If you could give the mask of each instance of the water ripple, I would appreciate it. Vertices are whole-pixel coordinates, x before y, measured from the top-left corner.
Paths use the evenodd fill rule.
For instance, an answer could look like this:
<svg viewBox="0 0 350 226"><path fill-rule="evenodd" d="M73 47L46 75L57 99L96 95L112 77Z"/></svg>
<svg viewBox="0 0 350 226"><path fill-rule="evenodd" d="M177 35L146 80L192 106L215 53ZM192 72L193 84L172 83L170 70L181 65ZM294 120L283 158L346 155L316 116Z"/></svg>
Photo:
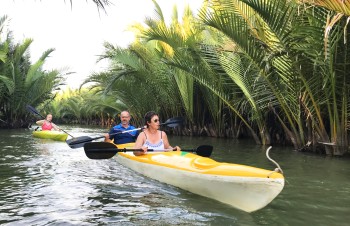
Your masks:
<svg viewBox="0 0 350 226"><path fill-rule="evenodd" d="M16 130L4 133L0 131L0 169L0 224L9 225L146 225L285 225L347 225L350 219L348 213L350 201L349 163L339 159L327 159L316 156L308 156L276 148L271 155L278 160L285 172L288 182L282 192L273 202L263 209L251 214L245 213L223 204L159 182L148 178L120 165L114 160L90 160L85 155L83 149L70 149L66 143L33 138L29 130ZM230 140L204 138L179 138L172 138L172 143L194 146L206 143L214 144L213 158L219 161L231 161L266 168L273 168L264 155L264 150L251 144L234 143ZM103 134L105 129L72 127L69 132L76 136L87 135L95 136Z"/></svg>

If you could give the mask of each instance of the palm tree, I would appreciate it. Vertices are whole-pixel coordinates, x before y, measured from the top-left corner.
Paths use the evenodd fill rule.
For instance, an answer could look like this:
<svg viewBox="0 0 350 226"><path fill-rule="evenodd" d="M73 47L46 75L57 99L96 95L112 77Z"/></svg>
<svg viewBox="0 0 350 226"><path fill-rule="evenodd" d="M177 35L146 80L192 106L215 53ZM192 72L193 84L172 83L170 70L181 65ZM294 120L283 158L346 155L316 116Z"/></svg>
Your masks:
<svg viewBox="0 0 350 226"><path fill-rule="evenodd" d="M265 107L266 113L266 105L274 113L289 139L297 150L308 141L315 143L319 141L328 141L329 137L333 140L341 136L342 146L345 137L348 114L348 80L346 74L347 65L345 61L348 49L344 47L339 48L339 41L342 36L340 25L336 26L325 46L323 45L322 34L328 12L322 8L309 6L298 14L297 5L292 1L270 1L244 0L242 1L214 1L220 4L213 4L212 9L213 13L202 12L203 22L223 33L232 40L236 47L234 53L238 54L243 62L247 62L245 68L253 68L253 71L247 71L245 78L253 77L253 81L263 82L258 86L259 93L253 94L249 91L250 96L255 96L260 104L255 106ZM228 65L237 65L236 60L228 62ZM325 123L329 123L332 130L328 130ZM241 83L241 79L234 78L233 81ZM333 154L342 154L335 150ZM323 109L329 109L326 113Z"/></svg>
<svg viewBox="0 0 350 226"><path fill-rule="evenodd" d="M112 2L109 0L92 0L92 3L93 1L96 5L98 9L103 9L105 12L105 6L109 6ZM71 8L73 5L73 0L70 0Z"/></svg>
<svg viewBox="0 0 350 226"><path fill-rule="evenodd" d="M33 64L31 63L28 49L32 42L32 39L26 39L21 43L14 44L11 33L3 35L7 38L4 41L0 40L1 59L0 64L0 91L1 95L0 102L0 115L3 115L11 127L17 127L26 126L28 113L25 108L27 104L35 106L47 99L49 99L53 97L52 91L58 88L62 81L61 72L56 70L46 71L42 70L42 67L46 59L54 49L50 49L44 52L40 58ZM3 17L0 21L0 24L5 23L7 17Z"/></svg>
<svg viewBox="0 0 350 226"><path fill-rule="evenodd" d="M108 71L91 75L85 83L94 82L93 90L132 110L138 119L142 118L141 112L157 110L166 118L175 114L185 114L189 120L190 130L200 127L194 134L200 134L206 130L209 135L221 136L226 128L225 123L231 126L238 121L243 124L257 143L267 144L274 142L293 144L296 149L301 149L310 143L315 148L321 143L327 142L332 145L323 147L328 154L342 155L348 143L347 135L349 127L349 87L348 62L349 48L344 40L348 40L347 21L344 17L332 24L332 29L325 37L324 30L328 25L327 19L337 14L320 6L306 4L300 5L298 1L280 0L216 0L207 1L200 14L200 21L193 17L190 10L186 10L181 22L177 16L177 9L174 8L171 24L166 23L159 5L155 1L156 17L145 20L146 26L137 24L132 27L137 35L136 41L126 49L119 48L107 43L104 58L110 60L111 66ZM214 125L208 129L209 124Z"/></svg>

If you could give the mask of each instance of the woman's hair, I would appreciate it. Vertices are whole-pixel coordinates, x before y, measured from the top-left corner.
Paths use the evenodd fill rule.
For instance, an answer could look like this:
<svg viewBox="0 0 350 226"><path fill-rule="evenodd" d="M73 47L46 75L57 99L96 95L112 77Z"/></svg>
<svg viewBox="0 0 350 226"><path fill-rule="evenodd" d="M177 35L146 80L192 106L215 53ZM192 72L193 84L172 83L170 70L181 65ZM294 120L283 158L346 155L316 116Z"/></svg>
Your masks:
<svg viewBox="0 0 350 226"><path fill-rule="evenodd" d="M146 123L150 123L152 118L153 118L153 116L157 115L158 117L158 114L157 113L153 111L150 111L146 113L144 117L144 122L146 127L147 126L148 128L148 124Z"/></svg>

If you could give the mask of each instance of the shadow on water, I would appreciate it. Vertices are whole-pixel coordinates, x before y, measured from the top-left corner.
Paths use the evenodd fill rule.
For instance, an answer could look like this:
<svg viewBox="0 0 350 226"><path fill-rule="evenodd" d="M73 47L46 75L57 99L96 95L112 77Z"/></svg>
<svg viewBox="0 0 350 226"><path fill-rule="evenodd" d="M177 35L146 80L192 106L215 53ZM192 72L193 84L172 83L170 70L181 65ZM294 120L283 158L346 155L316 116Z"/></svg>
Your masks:
<svg viewBox="0 0 350 226"><path fill-rule="evenodd" d="M0 168L0 224L13 225L160 225L328 225L348 225L350 200L350 175L348 159L331 158L294 152L288 147L273 147L269 155L279 163L284 171L287 182L283 192L265 208L249 214L218 202L145 177L120 165L112 159L106 160L90 160L85 155L83 149L70 149L66 143L32 138L30 130L0 130ZM209 144L215 146L212 158L218 161L243 164L272 170L277 167L264 156L266 149L247 140L239 141L228 139L175 137L170 137L171 145L179 145L183 148L193 148L203 144ZM75 127L67 128L73 136L92 135L99 136L107 131L97 127Z"/></svg>

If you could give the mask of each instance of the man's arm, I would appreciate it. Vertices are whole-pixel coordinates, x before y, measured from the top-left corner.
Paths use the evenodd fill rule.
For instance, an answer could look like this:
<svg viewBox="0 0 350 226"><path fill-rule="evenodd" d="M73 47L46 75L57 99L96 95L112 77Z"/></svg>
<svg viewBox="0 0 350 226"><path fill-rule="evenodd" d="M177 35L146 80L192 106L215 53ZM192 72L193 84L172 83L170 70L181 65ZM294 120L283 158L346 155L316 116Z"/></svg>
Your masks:
<svg viewBox="0 0 350 226"><path fill-rule="evenodd" d="M112 142L112 139L111 141L109 133L105 134L104 133L105 138L104 141L107 142Z"/></svg>
<svg viewBox="0 0 350 226"><path fill-rule="evenodd" d="M105 138L104 142L105 141L106 142L112 142L113 140L114 139L110 139L110 134L113 133L113 128L111 128L109 132L110 133L104 134Z"/></svg>

